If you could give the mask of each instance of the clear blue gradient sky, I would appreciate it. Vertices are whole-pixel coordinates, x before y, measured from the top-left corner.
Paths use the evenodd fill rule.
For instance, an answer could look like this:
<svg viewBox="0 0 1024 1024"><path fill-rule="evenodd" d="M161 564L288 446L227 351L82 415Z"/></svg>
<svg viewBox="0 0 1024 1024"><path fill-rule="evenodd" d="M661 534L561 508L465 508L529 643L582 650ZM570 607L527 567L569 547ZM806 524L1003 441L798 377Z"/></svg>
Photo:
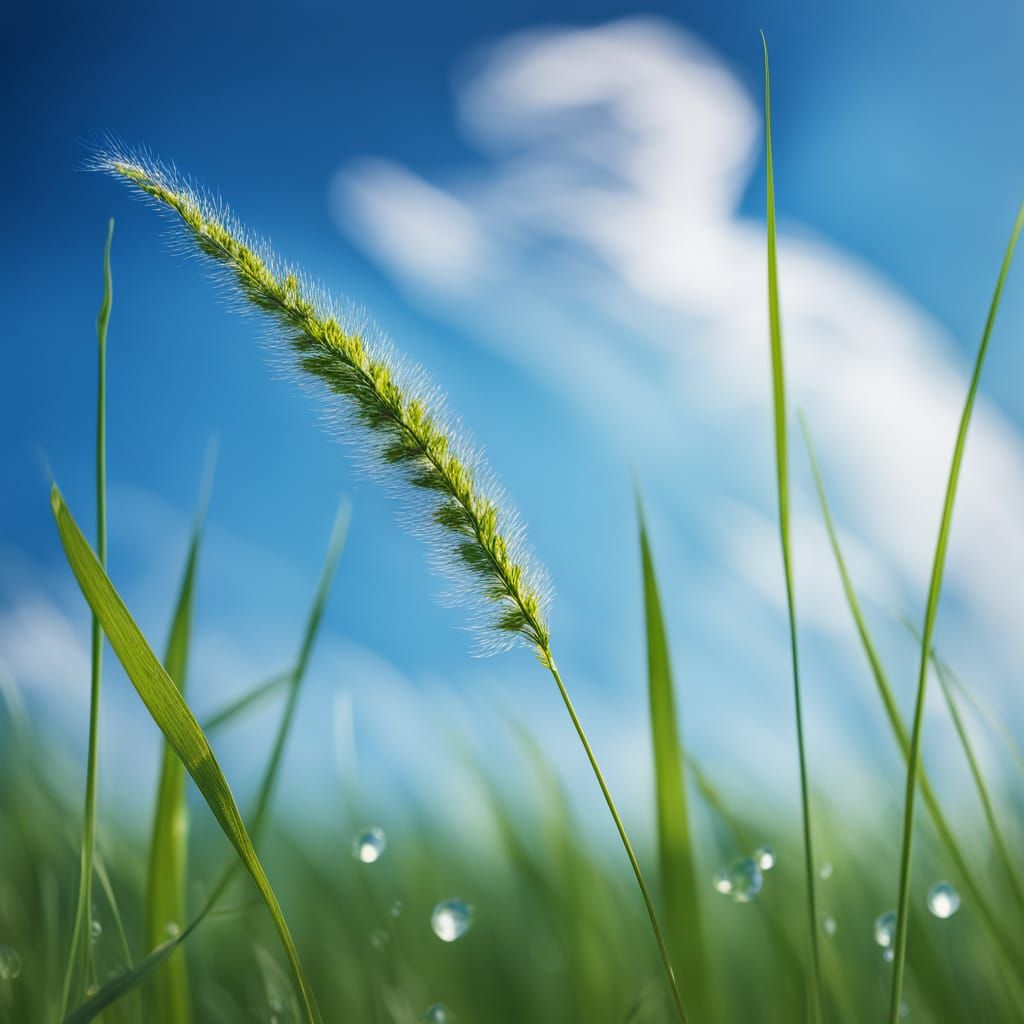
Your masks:
<svg viewBox="0 0 1024 1024"><path fill-rule="evenodd" d="M452 108L474 52L526 29L583 29L637 13L622 3L446 2L430 4L123 4L7 5L0 42L7 144L2 155L4 356L0 382L0 600L11 650L0 652L24 676L47 666L15 651L27 608L55 608L84 634L85 617L63 574L38 454L41 450L83 524L92 523L94 334L105 218L116 217L109 384L112 572L160 648L205 445L216 434L220 444L196 665L197 705L243 687L248 671L272 671L289 657L340 493L355 499L351 541L325 626L341 672L373 652L427 692L437 679L480 700L517 704L567 747L558 711L522 654L483 663L469 662L459 614L441 606L418 544L398 529L389 499L363 478L319 426L315 407L293 383L268 370L255 323L224 309L204 272L167 248L160 221L112 181L81 171L88 138L103 132L148 148L222 194L241 218L334 291L367 307L404 352L426 365L490 456L556 582L555 639L603 739L613 747L620 715L643 730L640 610L630 473L636 467L649 498L681 677L715 693L687 722L702 753L728 761L720 736L742 711L788 723L785 635L779 609L734 573L709 601L700 581L729 556L709 547L701 494L707 487L771 515L770 462L744 488L720 468L734 461L733 438L694 414L678 460L609 444L565 392L489 343L480 318L454 316L373 257L358 229L331 216L331 182L368 155L467 198L459 183L489 174L501 162L468 139ZM950 342L942 357L961 374L974 349L1016 203L1024 192L1024 137L1020 127L1024 6L1008 3L650 4L643 10L702 39L759 111L762 27L771 43L779 212L795 239L822 241L880 277ZM824 629L807 635L811 703L824 725L840 716L862 750L888 749L854 645ZM1006 440L1023 430L1024 285L1013 278L983 387ZM878 611L919 613L924 582L895 569ZM758 158L742 188L736 216L755 230L763 213L763 166ZM628 741L611 757L623 788L642 787L646 765ZM998 701L1020 644L999 654L982 689ZM27 678L42 715L62 711L61 690ZM314 674L322 711L339 680L329 659ZM671 313L643 305L643 332L677 329ZM529 279L512 276L501 293L509 304L530 303ZM733 588L746 593L742 623L722 621ZM416 759L431 747L412 722L403 734ZM897 630L889 630L896 663L910 665ZM954 643L971 650L972 621L968 615ZM309 765L324 752L314 737L298 762ZM952 610L972 600L953 580ZM593 314L577 296L566 301L584 321ZM939 510L913 528L931 537ZM780 790L789 789L795 763L780 774ZM44 613L31 628L59 630ZM855 534L871 547L871 524ZM682 488L691 510L678 516Z"/></svg>

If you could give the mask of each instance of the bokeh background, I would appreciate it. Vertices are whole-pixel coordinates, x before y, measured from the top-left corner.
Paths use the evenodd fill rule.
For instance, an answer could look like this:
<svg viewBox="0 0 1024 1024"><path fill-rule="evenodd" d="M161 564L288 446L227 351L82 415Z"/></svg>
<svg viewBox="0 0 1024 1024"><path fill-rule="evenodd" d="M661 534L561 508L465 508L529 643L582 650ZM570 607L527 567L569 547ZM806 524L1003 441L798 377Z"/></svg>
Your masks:
<svg viewBox="0 0 1024 1024"><path fill-rule="evenodd" d="M267 362L255 323L224 309L204 273L165 244L163 225L115 183L82 170L91 141L106 133L151 151L222 194L244 221L341 296L365 307L398 348L426 366L498 471L557 587L551 621L559 660L628 818L641 832L653 814L633 478L644 493L669 622L686 743L732 798L796 814L798 792L781 569L775 532L764 270L760 28L771 43L783 306L793 403L810 416L855 576L908 710L916 655L898 616L920 617L954 428L1001 253L1024 186L1019 46L1024 10L1015 4L653 4L447 1L431 4L5 5L0 46L7 142L2 153L4 354L0 392L0 658L71 764L80 765L87 729L89 619L63 562L47 503L48 464L83 524L91 524L96 313L106 218L116 217L109 385L111 574L154 644L163 647L207 443L216 436L220 455L200 576L191 696L204 711L291 662L339 497L354 501L350 539L290 748L280 812L286 819L330 815L338 751L381 820L416 809L473 836L475 796L462 780L458 733L502 765L508 714L530 725L565 775L582 818L613 839L554 689L524 651L475 660L461 614L434 600L443 587L381 493L321 428L315 403ZM1010 281L972 429L938 634L941 650L1019 736L1024 497L1024 286L1018 269ZM812 778L837 808L897 844L903 772L849 621L793 431L796 553ZM144 833L157 763L157 734L110 658L102 741L104 811ZM974 813L967 776L939 702L926 721L925 759L944 792ZM272 716L217 746L239 790L250 784ZM988 769L998 781L1001 756L978 734Z"/></svg>

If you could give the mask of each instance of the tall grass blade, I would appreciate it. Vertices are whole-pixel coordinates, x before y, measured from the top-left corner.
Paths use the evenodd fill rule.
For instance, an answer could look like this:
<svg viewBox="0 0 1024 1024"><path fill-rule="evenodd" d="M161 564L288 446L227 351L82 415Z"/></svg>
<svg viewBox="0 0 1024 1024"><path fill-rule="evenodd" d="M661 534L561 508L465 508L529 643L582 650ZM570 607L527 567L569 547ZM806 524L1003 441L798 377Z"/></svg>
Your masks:
<svg viewBox="0 0 1024 1024"><path fill-rule="evenodd" d="M642 504L638 493L637 507L643 583L648 672L648 694L653 748L660 876L670 943L679 960L684 989L701 1008L706 1008L705 971L702 956L705 946L702 930L694 846L690 826L684 774L684 756L680 737L670 656L659 591Z"/></svg>
<svg viewBox="0 0 1024 1024"><path fill-rule="evenodd" d="M351 512L350 503L346 499L340 505L334 524L327 553L292 673L284 710L260 787L251 819L251 830L254 837L258 837L269 808L296 710L299 694L346 538Z"/></svg>
<svg viewBox="0 0 1024 1024"><path fill-rule="evenodd" d="M823 519L846 599L888 721L904 761L908 762L910 750L910 736L897 704L891 684L869 629L840 544L808 423L801 414L800 422ZM937 834L980 915L983 924L995 941L1004 963L1009 966L1011 976L1017 955L1014 942L1006 932L999 915L986 897L960 846L942 809L924 766L920 765L918 771L918 789Z"/></svg>
<svg viewBox="0 0 1024 1024"><path fill-rule="evenodd" d="M939 527L924 618L915 708L912 727L905 795L896 932L894 945L893 976L889 1012L890 1024L899 1024L909 925L909 897L915 797L926 690L928 664L941 590L953 511L968 431L984 362L1008 271L1024 221L1024 204L1021 204L1002 263L975 362L956 438Z"/></svg>
<svg viewBox="0 0 1024 1024"><path fill-rule="evenodd" d="M931 657L945 702L965 756L986 822L989 828L994 846L1019 906L1024 910L1024 889L1005 840L983 773L953 691L955 675L950 667L932 648ZM920 633L908 622L908 627L920 643Z"/></svg>
<svg viewBox="0 0 1024 1024"><path fill-rule="evenodd" d="M170 744L165 741L151 836L145 911L146 947L153 948L160 945L174 928L180 929L187 917L187 846L188 828L184 768ZM195 578L212 471L211 456L207 463L198 509L188 548L182 580L174 611L164 663L167 672L181 693L185 694L193 614ZM191 1017L187 960L181 955L170 958L167 970L154 979L154 1007L157 1024L189 1024Z"/></svg>
<svg viewBox="0 0 1024 1024"><path fill-rule="evenodd" d="M1000 739L1023 773L1024 771L1024 751L1011 732L997 713L954 673L950 672L948 681L956 692L967 701L981 719L985 721L990 728Z"/></svg>
<svg viewBox="0 0 1024 1024"><path fill-rule="evenodd" d="M814 1019L822 1020L823 1000L818 933L818 921L809 788L804 734L790 533L786 398L776 246L776 224L770 102L770 74L767 43L762 33L764 59L768 292L779 525L788 614L799 763L809 935L811 950L811 973L810 1002Z"/></svg>
<svg viewBox="0 0 1024 1024"><path fill-rule="evenodd" d="M61 996L60 1015L65 1013L74 993L83 986L92 966L91 936L92 926L92 898L98 781L99 729L103 642L103 635L98 619L94 613L91 626L91 671L89 727L86 781L78 890L71 943ZM100 565L105 567L107 546L106 513L106 375L107 337L113 297L110 257L115 221L111 218L108 225L103 261L104 292L97 318L98 362L96 438L97 551Z"/></svg>
<svg viewBox="0 0 1024 1024"><path fill-rule="evenodd" d="M69 512L56 485L51 490L51 504L67 560L82 591L145 706L185 766L258 889L269 910L292 968L308 1022L321 1024L321 1018L278 899L261 864L226 779L205 736L177 688L152 651Z"/></svg>
<svg viewBox="0 0 1024 1024"><path fill-rule="evenodd" d="M75 1024L85 1024L156 972L214 909L235 876L239 863L236 859L225 868L199 912L187 927L171 938L165 933L160 935L157 943L140 963L110 980L67 1019ZM257 700L289 683L292 687L290 695L297 694L322 618L322 614L344 543L350 512L350 505L344 501L339 510L321 577L303 633L296 666L231 703L211 719L215 726L225 724ZM255 802L255 810L250 816L250 835L255 841L265 816L282 761L282 752L294 718L294 702L290 700L283 714ZM209 724L202 731L210 732Z"/></svg>

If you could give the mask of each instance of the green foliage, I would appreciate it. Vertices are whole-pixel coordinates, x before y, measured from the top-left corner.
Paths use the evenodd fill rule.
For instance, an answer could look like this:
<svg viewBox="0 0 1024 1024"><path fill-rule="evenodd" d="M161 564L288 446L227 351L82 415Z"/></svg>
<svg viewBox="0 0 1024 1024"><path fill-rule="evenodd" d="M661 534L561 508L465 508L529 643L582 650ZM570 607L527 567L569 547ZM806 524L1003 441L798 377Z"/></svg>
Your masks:
<svg viewBox="0 0 1024 1024"><path fill-rule="evenodd" d="M804 843L804 857L811 969L809 997L813 1019L821 1021L823 1000L818 932L819 920L817 905L808 773L803 722L789 517L788 428L776 246L776 226L770 100L770 76L767 44L762 34L764 54L766 186L768 294L778 511L790 639Z"/></svg>
<svg viewBox="0 0 1024 1024"><path fill-rule="evenodd" d="M69 512L56 485L50 494L53 511L66 557L86 599L145 706L198 787L221 828L257 886L269 910L292 967L309 1021L320 1024L320 1016L277 897L258 857L227 782L205 736L173 680L161 666Z"/></svg>
<svg viewBox="0 0 1024 1024"><path fill-rule="evenodd" d="M99 751L99 720L102 677L103 637L99 621L94 614L91 627L91 674L89 727L85 797L78 894L67 967L62 986L61 1013L65 1012L69 1004L89 982L92 975L91 936L93 922L92 913ZM97 318L98 367L96 435L96 460L97 548L100 564L105 566L107 542L106 515L106 373L107 339L113 296L110 256L115 222L110 218L103 258L104 292Z"/></svg>
<svg viewBox="0 0 1024 1024"><path fill-rule="evenodd" d="M942 585L953 512L968 432L981 374L1009 268L1024 221L1024 204L1022 204L1016 218L1000 269L971 377L954 447L934 556L922 631L920 663L908 760L897 912L897 923L894 947L894 970L889 1012L890 1024L899 1024L909 925L910 880L917 770L919 763L929 658Z"/></svg>
<svg viewBox="0 0 1024 1024"><path fill-rule="evenodd" d="M683 747L680 741L675 691L666 632L658 586L643 509L638 494L637 503L647 645L648 694L653 754L660 878L671 945L680 965L684 990L697 1006L707 1012L706 969L702 954L705 944L701 923L701 908L698 893L697 870L686 796Z"/></svg>
<svg viewBox="0 0 1024 1024"><path fill-rule="evenodd" d="M154 948L164 943L174 929L180 930L187 917L187 849L188 827L184 769L172 747L164 742L150 845L147 887L146 925L147 946ZM172 620L164 663L166 671L184 696L193 616L195 580L208 490L204 487L186 558L183 576ZM155 980L155 1014L159 1024L187 1024L191 1020L187 963L183 955L171 957L166 971Z"/></svg>

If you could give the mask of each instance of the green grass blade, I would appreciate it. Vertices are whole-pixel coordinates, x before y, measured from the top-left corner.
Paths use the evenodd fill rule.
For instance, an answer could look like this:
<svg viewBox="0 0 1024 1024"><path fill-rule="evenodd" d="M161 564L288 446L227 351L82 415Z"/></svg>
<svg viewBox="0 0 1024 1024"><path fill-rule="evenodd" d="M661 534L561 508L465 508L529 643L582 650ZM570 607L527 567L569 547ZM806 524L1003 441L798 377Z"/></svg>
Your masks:
<svg viewBox="0 0 1024 1024"><path fill-rule="evenodd" d="M800 422L823 520L849 608L892 732L905 762L910 758L910 736L897 704L890 681L870 632L842 551L809 427L805 418L801 415ZM1017 955L1015 945L1003 926L999 915L985 896L975 873L970 867L942 809L924 766L920 765L918 771L918 789L941 842L954 865L959 877L979 911L982 922L995 941L1005 963L1012 966Z"/></svg>
<svg viewBox="0 0 1024 1024"><path fill-rule="evenodd" d="M966 441L981 374L1010 264L1024 221L1024 203L1015 221L1002 263L977 354L956 438L943 506L933 562L922 632L921 654L911 738L905 794L896 933L894 946L893 975L889 1012L890 1024L899 1024L909 925L910 880L916 782L923 722L929 656L941 591L953 512Z"/></svg>
<svg viewBox="0 0 1024 1024"><path fill-rule="evenodd" d="M996 814L983 773L953 691L956 677L949 665L941 658L933 647L930 654L945 702L969 767L982 810L992 838L993 845L1000 860L1020 907L1024 910L1024 892ZM908 621L903 622L920 644L921 638L919 631Z"/></svg>
<svg viewBox="0 0 1024 1024"><path fill-rule="evenodd" d="M1024 910L1024 890L1001 830L982 770L962 717L950 682L951 670L933 651L932 656L943 695L966 757L984 815L992 836L993 842L1019 905Z"/></svg>
<svg viewBox="0 0 1024 1024"><path fill-rule="evenodd" d="M171 746L165 740L155 808L149 858L145 913L146 947L154 949L167 939L169 927L181 928L187 917L187 814L184 769ZM195 578L212 473L212 457L209 456L200 495L199 505L188 548L183 575L174 611L164 663L167 672L181 693L185 694L193 614ZM155 978L153 1003L157 1024L188 1024L191 1016L187 962L183 954L171 958L165 971Z"/></svg>
<svg viewBox="0 0 1024 1024"><path fill-rule="evenodd" d="M91 629L91 676L88 751L78 892L71 943L61 996L60 1015L65 1013L76 988L82 988L91 969L92 891L94 860L99 747L99 721L102 667L103 637L98 618L93 614ZM110 218L103 258L104 293L97 318L98 364L96 440L97 551L101 567L106 565L107 534L106 525L106 372L107 338L112 302L112 277L110 260L114 223Z"/></svg>
<svg viewBox="0 0 1024 1024"><path fill-rule="evenodd" d="M339 507L321 574L304 632L296 663L293 670L284 710L258 793L251 821L252 835L258 836L263 826L270 804L297 706L298 697L335 574L345 542L351 513L350 503L345 499Z"/></svg>
<svg viewBox="0 0 1024 1024"><path fill-rule="evenodd" d="M295 977L308 1022L321 1024L321 1018L278 899L261 864L226 779L205 736L180 692L152 651L69 512L56 485L50 493L53 511L67 560L90 607L97 616L110 643L149 712L189 772L221 828L254 881L269 910Z"/></svg>
<svg viewBox="0 0 1024 1024"><path fill-rule="evenodd" d="M644 599L648 671L648 691L654 763L659 863L669 941L679 961L683 987L697 1006L706 1009L705 969L701 956L705 946L702 930L695 856L687 805L683 749L680 741L670 656L660 597L647 528L639 493L637 505Z"/></svg>
<svg viewBox="0 0 1024 1024"><path fill-rule="evenodd" d="M68 1018L69 1024L84 1024L129 993L149 977L162 978L159 968L165 964L173 964L172 954L213 910L231 882L239 865L237 859L224 870L202 908L187 927L170 940L165 932L161 933L151 951L137 966L111 979ZM288 683L292 683L290 694L294 695L305 671L344 543L350 511L347 501L339 511L322 574L304 630L296 667L272 679L230 704L211 718L214 726L225 724L254 703ZM281 765L283 748L293 721L294 701L290 701L284 712L256 799L250 835L255 839L269 804L270 797Z"/></svg>
<svg viewBox="0 0 1024 1024"><path fill-rule="evenodd" d="M1024 773L1024 751L998 714L954 673L950 672L949 681L951 685L971 706L979 717L985 721L991 730L997 734L1008 751Z"/></svg>
<svg viewBox="0 0 1024 1024"><path fill-rule="evenodd" d="M818 921L809 789L803 722L790 533L786 398L776 245L776 225L770 99L770 74L767 44L762 33L764 54L765 125L768 294L779 524L788 616L799 763L809 935L811 951L811 972L810 1001L815 1019L822 1020L823 1002L818 931Z"/></svg>
<svg viewBox="0 0 1024 1024"><path fill-rule="evenodd" d="M263 683L227 703L202 722L203 730L208 734L233 722L250 710L294 681L294 668L271 677Z"/></svg>

